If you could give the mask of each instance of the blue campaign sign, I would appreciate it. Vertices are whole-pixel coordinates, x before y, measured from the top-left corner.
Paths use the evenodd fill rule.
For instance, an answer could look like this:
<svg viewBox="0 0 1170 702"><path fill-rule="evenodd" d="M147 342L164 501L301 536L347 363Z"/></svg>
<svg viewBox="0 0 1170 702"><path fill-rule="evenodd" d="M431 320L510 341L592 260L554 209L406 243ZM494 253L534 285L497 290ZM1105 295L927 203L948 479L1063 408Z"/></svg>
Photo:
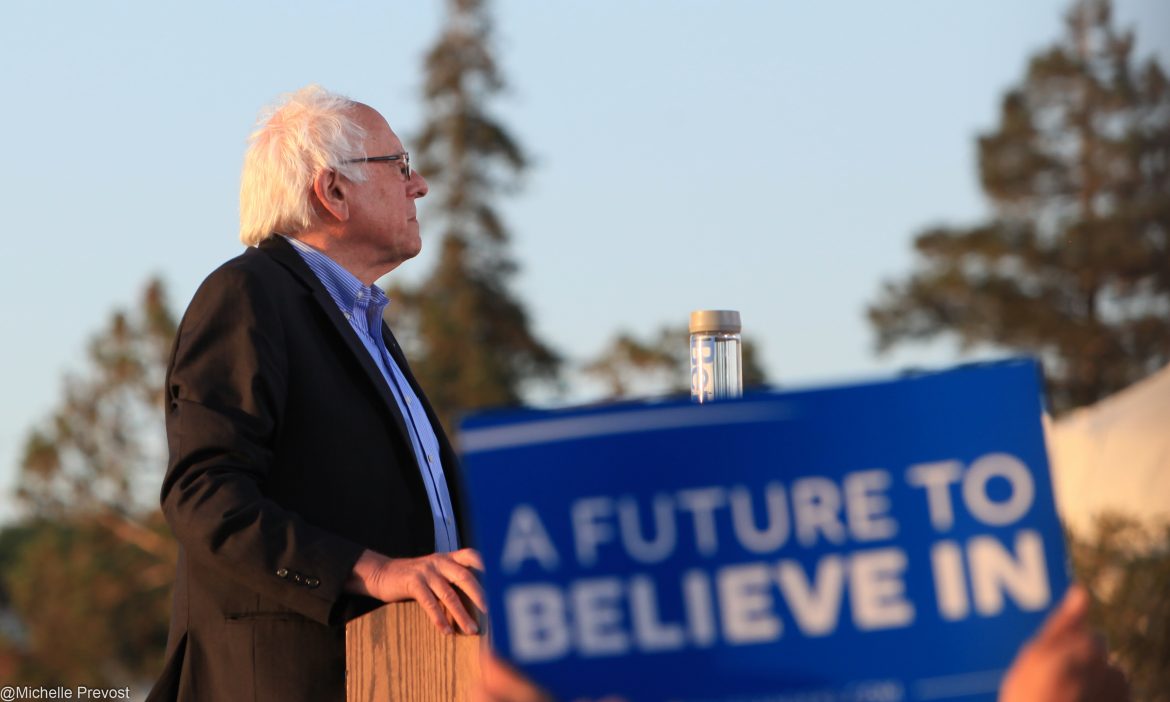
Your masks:
<svg viewBox="0 0 1170 702"><path fill-rule="evenodd" d="M613 694L642 701L894 702L898 700L993 700L1002 673L1068 586L1061 529L1056 516L1042 433L1040 371L1032 360L1013 360L852 386L750 395L740 400L701 405L684 402L637 403L553 411L516 411L471 417L461 433L474 530L485 560L493 643L499 652L562 699Z"/></svg>

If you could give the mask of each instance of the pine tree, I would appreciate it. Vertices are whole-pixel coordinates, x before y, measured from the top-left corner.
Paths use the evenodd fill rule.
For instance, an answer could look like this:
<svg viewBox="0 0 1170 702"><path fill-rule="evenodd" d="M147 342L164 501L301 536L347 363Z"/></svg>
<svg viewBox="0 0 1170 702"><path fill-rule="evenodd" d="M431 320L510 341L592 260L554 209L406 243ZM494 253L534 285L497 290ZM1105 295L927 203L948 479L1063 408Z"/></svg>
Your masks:
<svg viewBox="0 0 1170 702"><path fill-rule="evenodd" d="M67 375L62 400L47 423L29 433L21 465L16 495L36 517L55 518L71 515L111 515L130 521L157 508L155 491L166 461L162 408L165 368L177 325L167 306L164 286L156 279L147 284L137 310L114 312L106 329L92 339L88 351L89 368L81 375Z"/></svg>
<svg viewBox="0 0 1170 702"><path fill-rule="evenodd" d="M1133 62L1134 35L1113 28L1109 0L1076 0L1068 15L1066 37L1031 60L1024 81L1004 96L998 128L978 139L980 181L995 210L989 221L974 227L939 227L917 236L918 270L905 280L886 284L868 313L882 351L898 343L952 334L966 347L987 345L1036 354L1044 361L1054 408L1058 411L1090 403L1138 380L1170 361L1170 90L1165 73L1153 58L1138 69Z"/></svg>
<svg viewBox="0 0 1170 702"><path fill-rule="evenodd" d="M508 287L518 267L508 252L509 234L494 205L495 198L510 190L527 165L526 155L506 129L487 110L487 103L505 87L491 50L491 26L485 0L448 0L446 23L435 46L427 53L425 92L428 117L418 141L416 163L431 185L428 223L437 221L441 239L439 260L431 275L414 289L397 286L389 290L394 303L388 313L393 326L401 335L415 372L448 429L459 413L474 408L519 404L526 381L555 378L560 364L558 356L533 333L525 308Z"/></svg>
<svg viewBox="0 0 1170 702"><path fill-rule="evenodd" d="M165 367L176 328L161 281L148 283L136 310L114 312L107 327L91 340L84 372L67 376L61 401L46 422L29 433L19 474L16 494L31 519L0 532L0 542L11 542L0 550L0 592L6 592L25 633L22 642L0 641L0 655L15 655L14 678L32 684L137 685L157 674L167 633L170 588L177 551L157 506L157 489L167 462L162 410Z"/></svg>

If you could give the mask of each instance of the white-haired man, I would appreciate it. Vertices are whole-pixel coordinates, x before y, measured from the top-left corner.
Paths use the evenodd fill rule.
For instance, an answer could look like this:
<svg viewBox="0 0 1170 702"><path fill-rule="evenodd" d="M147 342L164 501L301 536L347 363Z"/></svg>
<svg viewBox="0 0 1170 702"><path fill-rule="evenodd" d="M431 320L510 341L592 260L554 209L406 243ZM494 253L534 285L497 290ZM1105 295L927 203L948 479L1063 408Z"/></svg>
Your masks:
<svg viewBox="0 0 1170 702"><path fill-rule="evenodd" d="M289 96L265 116L251 138L243 169L240 200L241 240L250 248L212 273L199 288L180 324L166 381L166 419L170 458L161 496L164 513L181 546L165 669L149 700L344 700L344 622L386 601L416 600L443 631L476 631L475 621L460 601L458 590L483 609L484 595L471 569L483 569L478 555L463 545L456 457L381 314L388 300L373 282L421 251L415 204L428 187L384 118L371 108L311 85Z"/></svg>

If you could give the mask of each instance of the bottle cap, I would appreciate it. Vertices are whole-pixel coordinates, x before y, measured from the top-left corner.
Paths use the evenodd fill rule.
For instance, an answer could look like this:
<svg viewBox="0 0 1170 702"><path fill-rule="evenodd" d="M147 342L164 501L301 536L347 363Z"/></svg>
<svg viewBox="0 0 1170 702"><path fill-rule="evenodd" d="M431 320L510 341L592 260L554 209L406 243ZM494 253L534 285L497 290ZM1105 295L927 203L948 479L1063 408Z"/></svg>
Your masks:
<svg viewBox="0 0 1170 702"><path fill-rule="evenodd" d="M705 332L728 333L741 333L741 320L739 311L733 310L697 310L690 313L689 330L691 334Z"/></svg>

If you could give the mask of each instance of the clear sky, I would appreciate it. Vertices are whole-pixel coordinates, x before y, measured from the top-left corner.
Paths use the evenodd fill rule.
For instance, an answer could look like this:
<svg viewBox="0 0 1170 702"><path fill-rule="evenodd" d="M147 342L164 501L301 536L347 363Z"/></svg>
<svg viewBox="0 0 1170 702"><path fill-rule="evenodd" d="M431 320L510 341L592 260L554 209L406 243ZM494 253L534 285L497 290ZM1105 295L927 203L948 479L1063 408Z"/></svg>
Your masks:
<svg viewBox="0 0 1170 702"><path fill-rule="evenodd" d="M930 224L972 222L987 214L974 169L975 134L994 126L1001 92L1021 78L1027 57L1061 35L1064 0L706 1L690 0L507 1L495 4L497 55L511 88L494 109L534 158L522 190L502 204L522 271L515 284L543 337L573 361L595 355L618 328L649 334L664 324L684 324L692 308L739 308L747 334L760 340L767 371L784 384L866 375L910 364L941 365L957 359L944 343L877 358L863 311L883 280L911 270L911 237ZM64 372L82 370L86 343L116 307L134 303L148 275L161 274L179 311L211 268L237 253L237 186L244 143L262 104L313 81L379 108L409 145L421 122L421 60L439 27L441 2L372 1L34 2L7 2L0 30L0 134L3 141L0 199L6 218L0 301L5 339L0 367L0 490L11 484L24 435L61 397ZM1116 0L1120 24L1137 28L1139 57L1156 53L1170 67L1170 4L1165 0ZM434 262L422 203L424 253L393 274L416 280ZM4 494L0 517L12 513Z"/></svg>

